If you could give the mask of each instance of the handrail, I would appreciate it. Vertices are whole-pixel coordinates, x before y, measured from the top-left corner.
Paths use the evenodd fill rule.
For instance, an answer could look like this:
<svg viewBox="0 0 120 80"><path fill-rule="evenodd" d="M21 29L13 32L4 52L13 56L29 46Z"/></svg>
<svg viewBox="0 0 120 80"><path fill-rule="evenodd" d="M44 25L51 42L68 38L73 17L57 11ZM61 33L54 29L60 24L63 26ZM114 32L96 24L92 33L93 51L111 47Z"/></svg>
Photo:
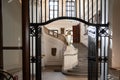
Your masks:
<svg viewBox="0 0 120 80"><path fill-rule="evenodd" d="M51 30L47 29L49 28L44 27L44 32L49 35L53 37L62 41L67 45L68 44L65 38L62 34L59 34L55 32L53 34L55 33L57 36L55 37L54 35L50 35L49 33ZM54 31L52 31L52 32L53 32Z"/></svg>
<svg viewBox="0 0 120 80"><path fill-rule="evenodd" d="M78 64L78 49L74 48L74 46L70 45L68 45L65 51L63 57L64 55L63 67L63 71L64 71L68 70L72 68ZM70 62L70 63L69 64L69 62Z"/></svg>

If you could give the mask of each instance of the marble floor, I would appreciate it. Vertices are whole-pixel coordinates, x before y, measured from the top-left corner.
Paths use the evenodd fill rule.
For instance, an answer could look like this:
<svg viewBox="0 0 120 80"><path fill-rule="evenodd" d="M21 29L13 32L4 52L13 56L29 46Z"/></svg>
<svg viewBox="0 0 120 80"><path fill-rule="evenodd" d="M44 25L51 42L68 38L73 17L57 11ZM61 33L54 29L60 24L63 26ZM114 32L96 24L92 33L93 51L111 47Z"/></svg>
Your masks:
<svg viewBox="0 0 120 80"><path fill-rule="evenodd" d="M54 72L50 71L52 72L42 72L42 80L87 80L87 77L83 76L69 76L65 75L60 72Z"/></svg>
<svg viewBox="0 0 120 80"><path fill-rule="evenodd" d="M58 71L62 68L60 67L49 67L51 66L47 67L42 71L42 80L87 80L87 76L73 76L65 75L60 71ZM56 72L56 70L57 70L57 71Z"/></svg>
<svg viewBox="0 0 120 80"><path fill-rule="evenodd" d="M50 67L45 67L45 68L42 73L42 80L88 80L87 77L88 76L76 76L64 75L61 71L62 67L57 67L59 66L55 67L51 66L52 67L48 66ZM84 46L79 44L74 44L75 47L79 49L79 59L80 57L79 62L81 67L83 71L86 71L87 71L87 67L84 66L87 66L87 62L86 58L89 57L87 55L87 51L86 46L84 49ZM83 67L85 67L85 69L83 70ZM54 71L57 70L59 71Z"/></svg>

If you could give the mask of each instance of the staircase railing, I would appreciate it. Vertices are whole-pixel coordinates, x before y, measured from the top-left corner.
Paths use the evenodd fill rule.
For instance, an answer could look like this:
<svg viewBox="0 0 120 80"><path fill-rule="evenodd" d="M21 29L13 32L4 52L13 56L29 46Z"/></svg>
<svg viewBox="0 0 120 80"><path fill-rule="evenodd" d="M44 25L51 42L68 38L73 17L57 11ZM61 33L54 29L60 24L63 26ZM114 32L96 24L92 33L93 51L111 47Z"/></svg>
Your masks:
<svg viewBox="0 0 120 80"><path fill-rule="evenodd" d="M77 65L78 65L78 49L74 48L73 45L68 45L64 53L64 59L63 63L64 61L63 67L63 71L65 71L71 69Z"/></svg>
<svg viewBox="0 0 120 80"><path fill-rule="evenodd" d="M55 38L60 40L66 44L67 45L68 44L65 37L61 34L59 34L56 32L52 30L47 29L49 28L44 27L44 32L49 35Z"/></svg>

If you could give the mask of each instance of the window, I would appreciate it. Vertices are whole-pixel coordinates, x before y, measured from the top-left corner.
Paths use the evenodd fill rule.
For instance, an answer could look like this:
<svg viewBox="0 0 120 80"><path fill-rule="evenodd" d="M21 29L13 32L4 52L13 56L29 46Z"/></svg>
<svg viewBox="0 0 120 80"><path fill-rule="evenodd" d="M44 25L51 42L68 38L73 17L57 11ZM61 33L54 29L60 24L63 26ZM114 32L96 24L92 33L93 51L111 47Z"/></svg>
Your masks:
<svg viewBox="0 0 120 80"><path fill-rule="evenodd" d="M59 2L58 1L60 0L49 0L49 19L52 19L58 17L58 12L59 8L58 5L59 7Z"/></svg>
<svg viewBox="0 0 120 80"><path fill-rule="evenodd" d="M76 8L75 10L76 6L75 8L76 3L75 5L76 1L74 0L67 0L66 3L66 15L69 17L76 17L76 10L75 12Z"/></svg>

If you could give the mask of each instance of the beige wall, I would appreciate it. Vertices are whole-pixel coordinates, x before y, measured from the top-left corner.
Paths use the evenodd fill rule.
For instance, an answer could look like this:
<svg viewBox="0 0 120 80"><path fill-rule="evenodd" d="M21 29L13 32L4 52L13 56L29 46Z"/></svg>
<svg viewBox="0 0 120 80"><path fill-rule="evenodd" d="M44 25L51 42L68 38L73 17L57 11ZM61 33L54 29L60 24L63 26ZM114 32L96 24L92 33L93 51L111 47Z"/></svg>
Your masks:
<svg viewBox="0 0 120 80"><path fill-rule="evenodd" d="M2 13L3 17L3 46L9 46L7 47L12 46L18 47L22 46L22 27L21 23L22 25L21 20L21 6L18 1L19 0L14 0L10 3L8 3L8 0L2 0L3 2L2 1L3 6L2 4L3 10L2 8L3 12L3 15ZM14 68L21 67L22 63L22 51L20 50L4 50L3 53L4 65L4 69L6 70Z"/></svg>
<svg viewBox="0 0 120 80"><path fill-rule="evenodd" d="M75 25L79 24L79 22L74 20L60 20L53 22L47 25L45 25L47 28L52 29L57 29L59 32L60 34L60 28L65 28L65 30L69 30L68 29L72 30L72 26Z"/></svg>
<svg viewBox="0 0 120 80"><path fill-rule="evenodd" d="M112 11L112 16L109 16L113 19L111 19L112 21L110 23L113 29L113 39L112 37L113 41L113 48L112 52L113 50L112 55L112 67L120 67L120 41L119 43L120 39L120 0L115 0L110 4L113 4L113 7L111 13Z"/></svg>
<svg viewBox="0 0 120 80"><path fill-rule="evenodd" d="M67 45L62 41L56 38L49 35L44 32L44 28L41 30L43 30L42 33L42 54L46 55L43 57L44 63L44 65L62 65L63 63L62 64L63 59L64 51ZM51 54L51 50L52 48L56 48L56 56L54 56Z"/></svg>
<svg viewBox="0 0 120 80"><path fill-rule="evenodd" d="M59 34L60 32L60 28L65 28L65 30L69 30L67 29L72 30L72 26L74 25L78 25L80 23L81 27L80 39L82 39L80 41L87 46L88 46L88 36L83 34L85 34L85 28L83 23L78 22L80 21L70 20L60 20L53 22L47 25L44 26L47 27L49 29L54 30L58 30Z"/></svg>

